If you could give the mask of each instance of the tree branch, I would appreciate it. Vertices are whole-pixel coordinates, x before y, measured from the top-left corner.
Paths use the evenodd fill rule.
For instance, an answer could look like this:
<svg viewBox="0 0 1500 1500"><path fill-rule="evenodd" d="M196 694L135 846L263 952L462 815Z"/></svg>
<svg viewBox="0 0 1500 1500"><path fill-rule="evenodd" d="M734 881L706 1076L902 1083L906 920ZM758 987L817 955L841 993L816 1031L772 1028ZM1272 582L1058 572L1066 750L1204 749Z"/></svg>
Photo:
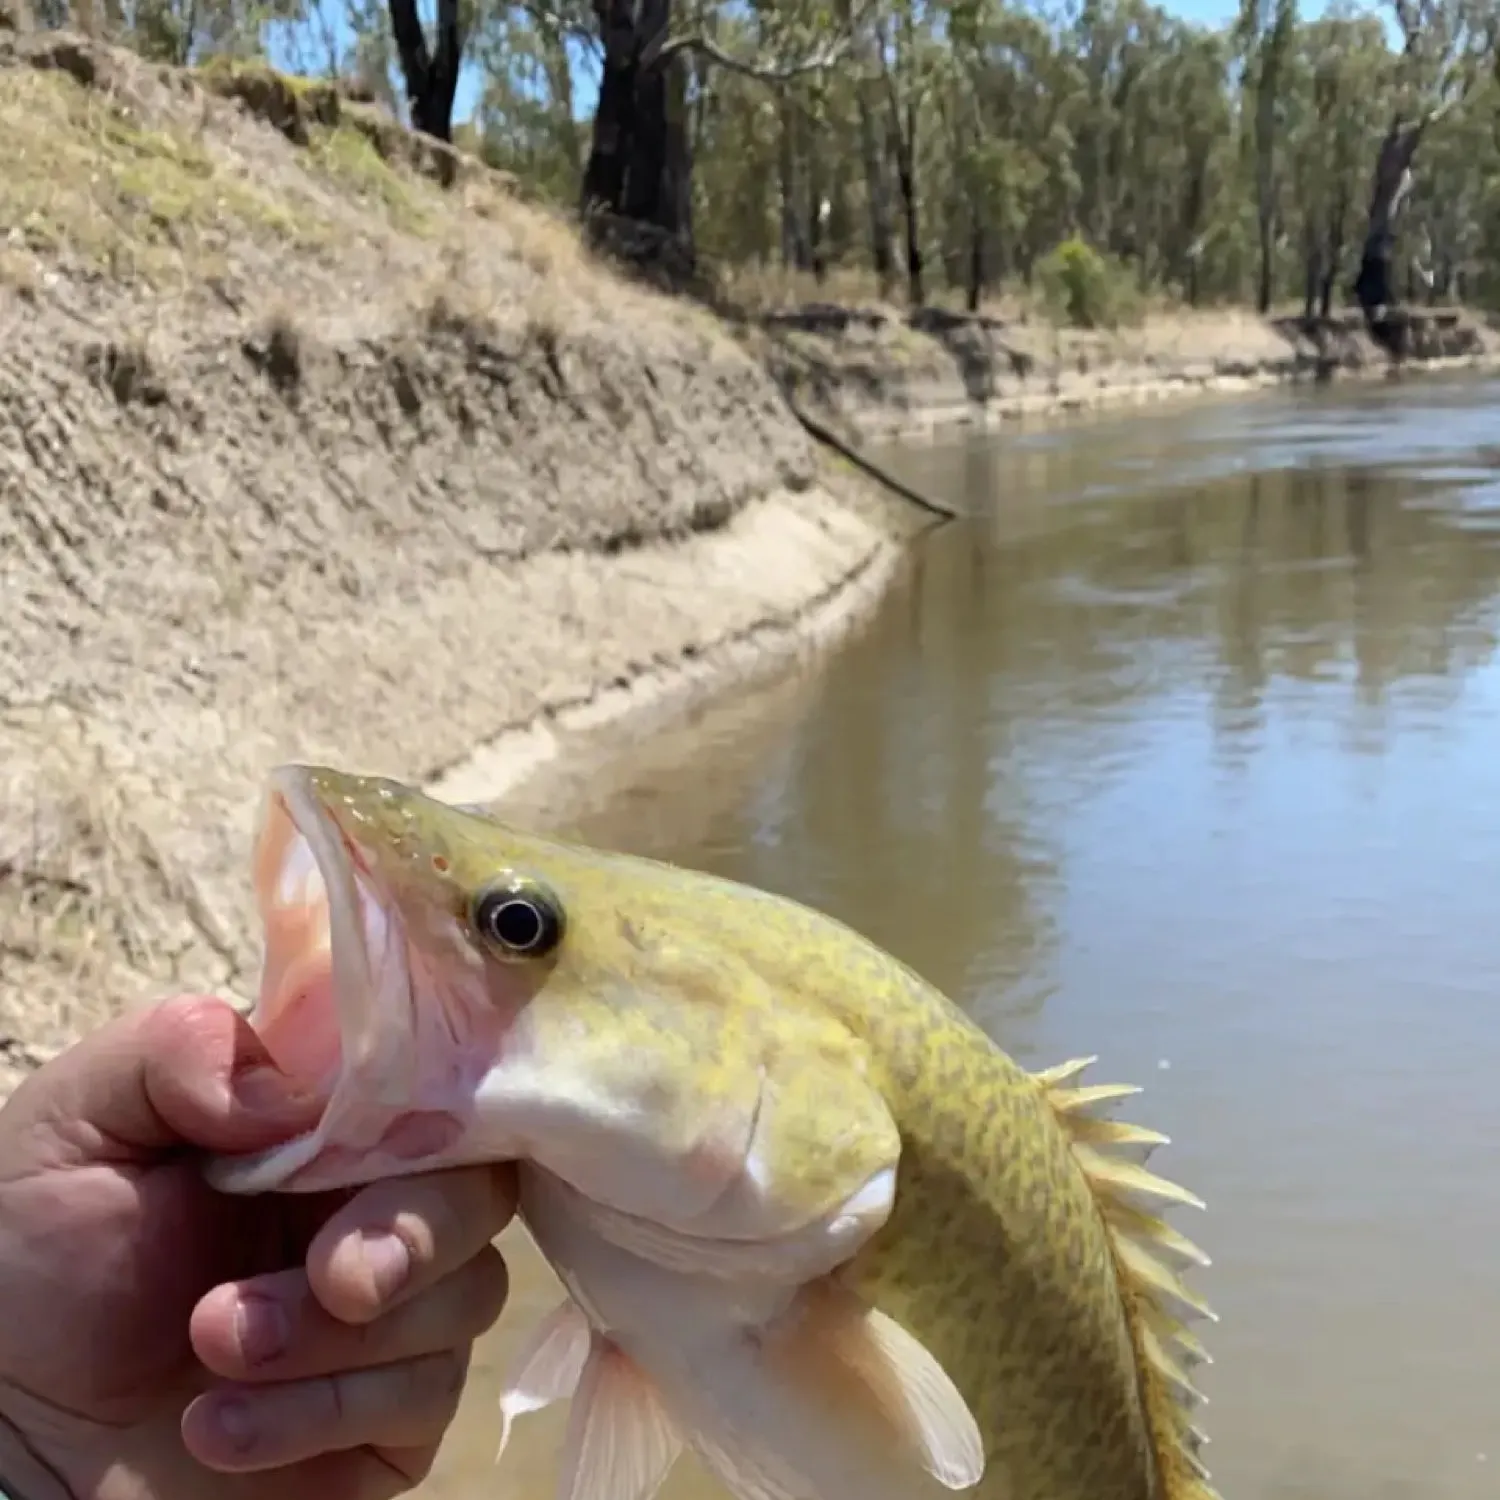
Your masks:
<svg viewBox="0 0 1500 1500"><path fill-rule="evenodd" d="M596 54L603 51L597 18L590 22L567 13L564 7L544 3L540 0L522 0L519 9L539 25L552 30L561 38L572 39L584 44Z"/></svg>
<svg viewBox="0 0 1500 1500"><path fill-rule="evenodd" d="M766 83L782 83L835 66L847 57L853 47L853 37L845 37L792 62L781 64L760 63L732 55L704 35L681 36L666 42L649 55L642 54L643 67L656 60L664 63L680 53L691 52L731 72Z"/></svg>

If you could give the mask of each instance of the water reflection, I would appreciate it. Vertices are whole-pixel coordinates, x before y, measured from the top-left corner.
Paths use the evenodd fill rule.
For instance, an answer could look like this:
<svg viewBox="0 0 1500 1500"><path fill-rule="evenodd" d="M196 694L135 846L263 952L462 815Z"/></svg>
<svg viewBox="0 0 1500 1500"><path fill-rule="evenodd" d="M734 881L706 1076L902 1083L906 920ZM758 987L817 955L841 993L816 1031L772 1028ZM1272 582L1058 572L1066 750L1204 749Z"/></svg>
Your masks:
<svg viewBox="0 0 1500 1500"><path fill-rule="evenodd" d="M872 624L820 670L705 712L690 729L631 745L624 794L606 777L566 821L569 831L740 877L815 903L868 932L970 1007L1011 1051L1039 1062L1098 1051L1112 1075L1148 1085L1144 1116L1174 1137L1170 1169L1210 1198L1211 1214L1193 1229L1217 1259L1206 1288L1225 1321L1213 1330L1208 1419L1216 1477L1227 1498L1489 1500L1499 1459L1500 1287L1489 1249L1500 1229L1493 1141L1500 1138L1500 941L1491 896L1500 829L1500 539L1490 438L1500 387L1475 384L1273 398L1181 414L1128 414L994 445L965 444L905 455L926 486L966 498L975 520L935 534ZM436 1494L490 1481L495 1359L510 1330L487 1347L464 1422L432 1483ZM518 1497L543 1482L557 1428L519 1460ZM523 1256L518 1295L544 1306L550 1282ZM714 1493L691 1472L673 1479L674 1498Z"/></svg>

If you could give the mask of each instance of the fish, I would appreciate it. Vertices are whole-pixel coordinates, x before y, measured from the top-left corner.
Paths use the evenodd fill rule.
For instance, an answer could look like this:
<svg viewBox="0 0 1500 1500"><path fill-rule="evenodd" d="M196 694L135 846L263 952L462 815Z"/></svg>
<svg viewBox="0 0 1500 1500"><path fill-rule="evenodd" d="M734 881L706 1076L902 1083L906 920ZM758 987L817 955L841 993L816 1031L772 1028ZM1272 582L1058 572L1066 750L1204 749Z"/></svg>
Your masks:
<svg viewBox="0 0 1500 1500"><path fill-rule="evenodd" d="M1028 1072L942 992L851 926L775 893L687 868L529 833L474 807L451 806L401 782L311 764L272 772L251 865L265 952L251 1023L278 1065L315 1093L322 1114L307 1132L257 1153L206 1160L207 1179L225 1193L312 1192L474 1162L516 1163L519 1220L559 1279L563 1297L527 1334L499 1402L500 1459L521 1416L567 1401L558 1480L559 1500L651 1500L682 1454L692 1452L735 1500L898 1500L963 1491L981 1500L1217 1500L1203 1457L1194 1370L1209 1360L1195 1327L1216 1317L1186 1279L1209 1258L1165 1218L1170 1209L1204 1202L1146 1165L1166 1136L1115 1117L1133 1086L1084 1082L1090 1056Z"/></svg>

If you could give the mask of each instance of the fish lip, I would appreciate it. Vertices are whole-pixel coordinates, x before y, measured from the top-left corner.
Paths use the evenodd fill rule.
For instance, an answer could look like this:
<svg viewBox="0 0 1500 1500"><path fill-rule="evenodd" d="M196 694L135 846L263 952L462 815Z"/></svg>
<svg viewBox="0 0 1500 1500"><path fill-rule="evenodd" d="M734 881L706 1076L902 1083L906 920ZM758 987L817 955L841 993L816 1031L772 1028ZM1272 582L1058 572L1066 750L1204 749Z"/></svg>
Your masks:
<svg viewBox="0 0 1500 1500"><path fill-rule="evenodd" d="M328 902L331 984L344 1056L341 1071L347 1072L369 1025L376 961L371 950L365 919L366 905L382 906L368 866L360 850L318 791L314 769L300 764L276 767L270 778L267 815L261 837L269 838L278 812L288 820L295 836L303 841L316 866Z"/></svg>
<svg viewBox="0 0 1500 1500"><path fill-rule="evenodd" d="M237 1195L296 1189L295 1178L324 1148L328 1123L351 1079L357 1077L378 1037L375 981L382 959L388 960L396 936L387 923L383 953L373 953L365 913L374 909L385 919L388 911L366 859L320 791L316 767L284 765L271 772L253 853L257 888L267 940L258 997L250 1013L250 1025L263 1034L275 1060L275 1025L293 966L278 963L270 906L282 895L291 854L300 844L311 858L327 902L329 983L339 1040L338 1056L317 1077L297 1076L295 1082L314 1090L319 1114L313 1125L264 1150L243 1154L212 1155L203 1163L204 1178L217 1190ZM275 869L265 873L263 861L275 857Z"/></svg>

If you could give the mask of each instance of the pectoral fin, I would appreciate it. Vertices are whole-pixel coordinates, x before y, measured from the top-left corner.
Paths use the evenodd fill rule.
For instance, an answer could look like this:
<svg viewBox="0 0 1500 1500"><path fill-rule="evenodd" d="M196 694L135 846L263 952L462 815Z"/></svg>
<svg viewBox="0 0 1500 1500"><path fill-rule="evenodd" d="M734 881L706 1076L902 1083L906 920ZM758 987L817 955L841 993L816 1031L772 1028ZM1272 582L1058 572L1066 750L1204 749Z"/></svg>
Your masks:
<svg viewBox="0 0 1500 1500"><path fill-rule="evenodd" d="M929 1351L894 1320L875 1309L846 1308L828 1315L832 1347L857 1381L867 1389L872 1403L900 1445L909 1450L923 1468L948 1489L965 1489L977 1483L985 1466L983 1443L976 1420L960 1392Z"/></svg>
<svg viewBox="0 0 1500 1500"><path fill-rule="evenodd" d="M597 1334L573 1400L564 1450L558 1500L652 1500L683 1448L683 1441L650 1380L610 1341Z"/></svg>
<svg viewBox="0 0 1500 1500"><path fill-rule="evenodd" d="M538 1323L519 1352L500 1397L501 1435L496 1457L497 1464L505 1450L516 1417L539 1410L572 1396L580 1381L591 1351L592 1332L585 1316L574 1301L568 1297Z"/></svg>
<svg viewBox="0 0 1500 1500"><path fill-rule="evenodd" d="M905 1500L920 1489L920 1471L950 1490L968 1489L983 1476L985 1458L981 1434L966 1401L932 1355L897 1323L827 1282L806 1288L782 1321L727 1355L723 1378L711 1376L714 1419L698 1419L695 1442L707 1463L739 1500Z"/></svg>

